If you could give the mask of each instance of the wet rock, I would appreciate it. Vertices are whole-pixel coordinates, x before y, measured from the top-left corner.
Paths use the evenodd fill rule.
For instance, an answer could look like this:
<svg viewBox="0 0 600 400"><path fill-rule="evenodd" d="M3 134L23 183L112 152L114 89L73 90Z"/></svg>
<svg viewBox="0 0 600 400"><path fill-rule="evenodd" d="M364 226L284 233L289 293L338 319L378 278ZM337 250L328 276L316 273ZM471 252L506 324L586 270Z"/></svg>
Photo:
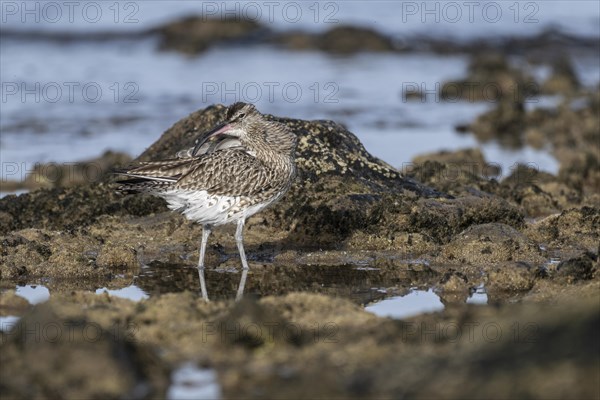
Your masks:
<svg viewBox="0 0 600 400"><path fill-rule="evenodd" d="M133 248L122 244L112 243L109 242L104 244L101 248L98 256L96 260L96 264L101 267L113 270L131 270L135 271L139 269L140 264L137 257L137 251Z"/></svg>
<svg viewBox="0 0 600 400"><path fill-rule="evenodd" d="M496 223L488 223L469 227L443 248L440 259L452 262L468 263L479 265L499 264L508 261L520 261L534 263L542 263L544 259L537 244L515 229L507 225Z"/></svg>
<svg viewBox="0 0 600 400"><path fill-rule="evenodd" d="M557 215L550 216L529 226L526 231L527 235L534 240L549 247L562 249L565 250L569 248L578 249L585 251L597 252L600 239L600 209L597 207L581 207L583 208L566 210Z"/></svg>
<svg viewBox="0 0 600 400"><path fill-rule="evenodd" d="M523 222L522 214L517 209L501 199L490 197L479 197L471 196L453 200L449 200L442 203L436 203L427 199L421 199L418 203L421 209L414 208L409 217L411 229L422 232L426 232L431 237L442 243L449 241L454 236L471 225L483 224L497 222L511 226L518 227L522 226Z"/></svg>
<svg viewBox="0 0 600 400"><path fill-rule="evenodd" d="M89 256L97 249L98 243L87 236L75 235L62 232L57 232L32 229L28 229L13 233L3 239L0 255L0 278L5 279L16 279L22 277L39 277L48 276L66 278L98 278L109 272L104 269L97 269L93 262L93 256Z"/></svg>
<svg viewBox="0 0 600 400"><path fill-rule="evenodd" d="M320 321L320 331L315 332L321 336L313 337L311 343L347 343L367 332L376 332L376 326L392 328L387 321L383 320L368 312L362 307L352 303L346 299L316 294L297 292L281 297L266 297L259 302L264 306L271 308L289 322L301 327L300 331L313 332L310 327L315 327L315 322ZM377 336L381 337L387 335L381 331Z"/></svg>
<svg viewBox="0 0 600 400"><path fill-rule="evenodd" d="M154 32L159 34L160 38L160 48L164 50L175 50L190 55L196 55L215 45L219 45L235 43L239 44L245 42L253 40L258 36L268 31L257 22L237 17L233 19L215 19L199 16L190 16L181 20L175 21L155 29Z"/></svg>
<svg viewBox="0 0 600 400"><path fill-rule="evenodd" d="M475 169L478 166L473 163L455 163L451 162L447 163L425 160L423 163L412 165L406 175L439 190L446 192L454 196L475 195L480 194L491 182L476 173Z"/></svg>
<svg viewBox="0 0 600 400"><path fill-rule="evenodd" d="M538 89L535 81L520 70L510 66L505 56L499 53L485 53L473 57L468 68L468 76L462 80L446 82L441 87L440 94L442 99L448 101L466 100L471 101L484 101L496 103L503 102L509 103L516 100L529 97L537 93Z"/></svg>
<svg viewBox="0 0 600 400"><path fill-rule="evenodd" d="M600 199L600 143L600 132L597 128L600 122L597 110L599 96L598 91L583 91L575 97L571 96L555 108L538 108L525 112L522 98L499 102L494 109L480 116L469 128L481 141L498 140L501 145L508 147L521 147L524 141L533 142L537 148L551 147L553 154L560 163L558 181L577 193L586 204L592 204Z"/></svg>
<svg viewBox="0 0 600 400"><path fill-rule="evenodd" d="M315 34L310 34L303 32L298 32L284 33L276 37L275 41L287 48L293 50L312 50L314 49L335 54L351 54L361 52L388 52L395 51L396 47L392 39L372 29L364 27L348 26L337 26L323 33Z"/></svg>
<svg viewBox="0 0 600 400"><path fill-rule="evenodd" d="M488 165L480 149L476 148L467 148L454 151L443 151L432 153L423 154L415 157L412 159L412 163L418 166L428 161L435 161L444 164L456 164L461 169L466 169L471 171L475 174L486 175L490 175L484 173Z"/></svg>
<svg viewBox="0 0 600 400"><path fill-rule="evenodd" d="M2 379L0 390L11 397L39 394L51 389L74 396L114 398L116 393L136 397L131 388L147 388L139 397L159 397L164 393L166 369L191 360L215 370L224 397L238 397L240 393L259 393L260 397L278 398L300 393L316 397L320 395L390 397L408 393L416 397L438 397L443 394L458 398L463 394L492 394L502 390L503 395L520 397L525 394L542 398L557 391L567 378L569 385L576 381L574 397L588 397L598 392L592 377L597 376L598 293L589 290L589 298L574 301L573 292L561 298L560 306L550 307L533 303L495 307L451 307L442 312L399 321L377 317L345 299L305 293L291 293L284 296L269 296L258 301L250 300L231 307L231 302L205 302L190 292L164 294L136 304L130 301L80 292L55 297L23 321L45 324L71 324L74 335L54 343L36 340L33 335L12 333L2 336L1 361L11 367L11 379ZM93 332L99 340L87 341L80 329L86 326L88 336ZM233 323L227 330L218 330L221 321ZM514 358L525 360L515 372ZM463 281L459 274L452 274L448 282L454 280ZM506 375L514 385L504 385ZM310 385L317 380L328 386ZM65 384L63 377L75 378ZM278 325L289 327L280 332ZM552 383L561 377L560 385ZM87 377L93 371L94 379Z"/></svg>
<svg viewBox="0 0 600 400"><path fill-rule="evenodd" d="M467 78L459 81L444 83L441 89L441 97L447 101L465 100L474 101L486 101L495 104L493 109L479 116L468 128L480 141L485 142L496 139L508 147L521 147L525 125L525 108L524 104L527 98L537 94L539 90L537 83L527 74L522 70L511 66L505 56L499 53L484 53L473 58L469 66Z"/></svg>
<svg viewBox="0 0 600 400"><path fill-rule="evenodd" d="M442 277L438 283L439 292L438 294L441 300L445 305L460 304L464 304L469 295L470 287L468 277L463 273L450 268Z"/></svg>
<svg viewBox="0 0 600 400"><path fill-rule="evenodd" d="M558 57L553 63L551 76L541 85L541 92L545 94L565 94L574 93L580 86L580 84L573 66L568 56L564 54L562 57Z"/></svg>
<svg viewBox="0 0 600 400"><path fill-rule="evenodd" d="M536 278L540 277L542 273L540 269L524 262L508 262L487 270L487 275L486 288L489 295L493 298L497 292L524 292L529 290L533 287Z"/></svg>
<svg viewBox="0 0 600 400"><path fill-rule="evenodd" d="M0 279L19 280L17 279L54 278L88 282L87 287L103 280L111 280L117 275L131 279L134 273L138 272L140 266L136 249L124 244L104 243L84 230L71 233L30 228L14 232L2 238L0 253Z"/></svg>
<svg viewBox="0 0 600 400"><path fill-rule="evenodd" d="M387 37L371 29L367 28L348 26L336 26L336 27L324 33L318 40L318 47L325 51L336 53L352 53L360 51L370 51L375 52L390 51L394 50L393 42Z"/></svg>
<svg viewBox="0 0 600 400"><path fill-rule="evenodd" d="M563 261L557 266L556 277L565 279L570 283L582 280L589 280L596 274L597 268L596 263L598 259L598 255L590 252L588 252L580 256Z"/></svg>
<svg viewBox="0 0 600 400"><path fill-rule="evenodd" d="M503 197L511 200L523 207L527 216L534 217L545 216L556 213L566 208L570 208L575 204L581 203L582 197L578 191L561 182L559 178L551 174L539 171L534 165L525 165L519 164L508 177L503 180L499 188L495 193Z"/></svg>
<svg viewBox="0 0 600 400"><path fill-rule="evenodd" d="M406 175L443 192L456 196L474 195L488 193L496 193L498 182L490 178L499 175L501 171L499 165L487 163L480 149L464 149L455 151L443 151L421 155L414 158L410 167L405 169Z"/></svg>
<svg viewBox="0 0 600 400"><path fill-rule="evenodd" d="M481 115L469 126L469 130L474 133L478 140L482 142L487 142L491 140L499 140L502 145L511 148L516 148L521 147L523 143L523 138L525 113L524 102L520 99L514 100L510 99L497 102L495 108Z"/></svg>
<svg viewBox="0 0 600 400"><path fill-rule="evenodd" d="M132 215L141 216L167 210L164 201L152 196L120 196L115 192L113 187L102 183L97 184L88 184L67 188L44 189L16 196L10 195L0 199L0 212L10 215L9 219L10 225L0 225L0 233L4 234L13 230L35 227L40 228L58 229L67 231L92 224L102 215Z"/></svg>
<svg viewBox="0 0 600 400"><path fill-rule="evenodd" d="M544 216L558 212L560 208L556 203L552 196L534 185L531 186L517 189L514 193L517 202L523 206L527 215L533 217Z"/></svg>
<svg viewBox="0 0 600 400"><path fill-rule="evenodd" d="M107 179L113 170L126 165L131 161L131 157L124 153L108 151L98 157L90 160L73 163L54 163L36 164L32 171L27 173L24 181L12 180L2 180L2 191L12 191L22 189L33 190L41 188L70 187L85 184L97 184ZM11 176L4 176L8 178Z"/></svg>
<svg viewBox="0 0 600 400"><path fill-rule="evenodd" d="M561 161L561 165L559 171L559 176L563 182L569 182L571 187L578 188L584 196L590 196L589 203L596 202L597 205L599 198L600 176L600 159L597 152L598 148L582 149L577 153L572 149L564 148L558 149L554 152ZM594 147L594 142L590 141L589 144Z"/></svg>
<svg viewBox="0 0 600 400"><path fill-rule="evenodd" d="M526 127L534 127L539 130L553 148L553 153L560 163L559 177L561 181L585 195L598 195L598 187L600 187L600 132L597 128L600 123L600 117L597 112L599 95L596 90L589 93L585 93L573 100L567 100L554 109L537 109L527 113L524 123Z"/></svg>
<svg viewBox="0 0 600 400"><path fill-rule="evenodd" d="M537 217L550 215L586 202L593 202L592 198L584 199L580 191L565 183L558 177L548 173L540 171L533 164L525 165L521 164L511 167L511 174L500 182L484 176L499 173L499 166L487 163L480 151L471 149L452 152L440 152L416 157L411 165L404 170L406 176L413 178L442 192L448 193L456 197L472 195L483 197L489 197L498 196L519 207L527 217Z"/></svg>
<svg viewBox="0 0 600 400"><path fill-rule="evenodd" d="M136 343L121 330L109 331L83 316L65 319L58 317L51 306L41 304L28 314L6 335L0 348L0 360L3 367L0 371L0 391L3 397L12 398L50 398L58 396L69 398L96 398L117 399L125 397L139 399L159 397L164 395L168 380L166 371L151 351L140 343Z"/></svg>
<svg viewBox="0 0 600 400"><path fill-rule="evenodd" d="M359 248L367 250L390 249L395 249L402 252L409 257L416 257L422 254L433 251L438 248L435 242L430 236L426 234L415 232L411 233L407 232L396 232L390 231L387 237L384 233L376 234L371 232L359 231L354 231L345 242L345 246L349 248Z"/></svg>

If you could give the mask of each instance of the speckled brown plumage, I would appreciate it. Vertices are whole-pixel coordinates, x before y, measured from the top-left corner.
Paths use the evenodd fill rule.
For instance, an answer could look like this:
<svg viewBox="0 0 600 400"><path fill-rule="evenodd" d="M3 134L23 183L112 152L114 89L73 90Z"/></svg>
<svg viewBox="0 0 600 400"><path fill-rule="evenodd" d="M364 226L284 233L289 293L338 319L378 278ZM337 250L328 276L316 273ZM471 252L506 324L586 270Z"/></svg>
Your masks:
<svg viewBox="0 0 600 400"><path fill-rule="evenodd" d="M227 110L227 123L240 125L244 133L233 136L228 132L213 138L207 138L213 142L193 155L193 148L178 153L178 157L165 160L145 162L120 172L139 179L121 181L120 190L157 192L174 189L189 190L205 190L212 195L237 196L251 196L260 202L281 191L287 191L295 175L294 153L296 148L296 137L285 125L263 119L261 114L251 105L244 103L236 103ZM241 120L236 117L235 111L240 112L245 109L252 110ZM202 137L198 141L207 139Z"/></svg>
<svg viewBox="0 0 600 400"><path fill-rule="evenodd" d="M165 198L170 208L182 212L186 217L203 225L203 235L198 268L202 271L204 267L204 251L212 226L237 222L236 240L244 269L248 269L243 247L243 227L246 218L278 200L290 188L296 173L295 160L297 137L284 124L267 120L252 104L236 103L228 108L225 121L197 139L195 147L180 151L171 159L146 162L118 172L130 178L120 182L119 190L127 192L147 192ZM201 271L200 277L202 283L203 275Z"/></svg>

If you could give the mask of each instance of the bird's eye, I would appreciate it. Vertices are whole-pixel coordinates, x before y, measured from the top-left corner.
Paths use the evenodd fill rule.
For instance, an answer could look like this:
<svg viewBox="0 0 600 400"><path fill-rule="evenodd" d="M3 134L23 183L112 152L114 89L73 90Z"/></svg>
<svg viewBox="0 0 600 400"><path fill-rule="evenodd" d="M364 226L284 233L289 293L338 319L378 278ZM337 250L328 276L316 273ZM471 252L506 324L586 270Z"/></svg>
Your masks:
<svg viewBox="0 0 600 400"><path fill-rule="evenodd" d="M245 113L240 113L239 115L238 113L238 118L244 118L245 117Z"/></svg>

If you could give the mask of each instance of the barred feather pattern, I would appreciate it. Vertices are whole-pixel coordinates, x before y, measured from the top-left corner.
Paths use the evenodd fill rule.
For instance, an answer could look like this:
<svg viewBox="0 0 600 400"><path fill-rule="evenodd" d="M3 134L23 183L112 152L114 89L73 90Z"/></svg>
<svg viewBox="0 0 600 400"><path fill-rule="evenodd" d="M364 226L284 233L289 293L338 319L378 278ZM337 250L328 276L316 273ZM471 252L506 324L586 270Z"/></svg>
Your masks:
<svg viewBox="0 0 600 400"><path fill-rule="evenodd" d="M296 136L283 124L266 120L257 111L246 116L242 122L234 119L229 122L237 127L232 131L236 136L221 136L202 145L195 155L193 149L186 149L178 152L175 158L165 160L145 162L121 172L119 172L131 179L120 181L119 190L129 192L147 192L164 198L171 210L182 212L189 219L205 225L220 225L246 218L260 211L282 197L291 185L296 173L295 162Z"/></svg>

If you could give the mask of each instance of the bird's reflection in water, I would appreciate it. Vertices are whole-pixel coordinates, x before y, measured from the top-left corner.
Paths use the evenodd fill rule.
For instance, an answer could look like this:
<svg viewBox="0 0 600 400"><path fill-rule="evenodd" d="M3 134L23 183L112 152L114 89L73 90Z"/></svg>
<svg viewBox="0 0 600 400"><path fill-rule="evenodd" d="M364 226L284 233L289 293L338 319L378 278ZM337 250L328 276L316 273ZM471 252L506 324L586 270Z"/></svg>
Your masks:
<svg viewBox="0 0 600 400"><path fill-rule="evenodd" d="M243 269L236 294L236 301L239 301L243 296L245 288L248 273L249 269ZM208 294L204 272L205 271L199 268L200 293L202 297L205 301L209 301Z"/></svg>
<svg viewBox="0 0 600 400"><path fill-rule="evenodd" d="M302 292L319 293L347 298L359 304L365 304L393 295L421 284L429 285L435 277L426 272L420 272L407 268L360 268L350 265L285 265L254 263L245 271L237 267L228 267L206 268L200 276L197 269L189 265L155 262L142 268L135 280L136 284L150 296L173 292L191 291L213 301L239 299L243 296L251 295L256 297L284 295L293 292ZM379 288L392 289L394 290L379 290Z"/></svg>

